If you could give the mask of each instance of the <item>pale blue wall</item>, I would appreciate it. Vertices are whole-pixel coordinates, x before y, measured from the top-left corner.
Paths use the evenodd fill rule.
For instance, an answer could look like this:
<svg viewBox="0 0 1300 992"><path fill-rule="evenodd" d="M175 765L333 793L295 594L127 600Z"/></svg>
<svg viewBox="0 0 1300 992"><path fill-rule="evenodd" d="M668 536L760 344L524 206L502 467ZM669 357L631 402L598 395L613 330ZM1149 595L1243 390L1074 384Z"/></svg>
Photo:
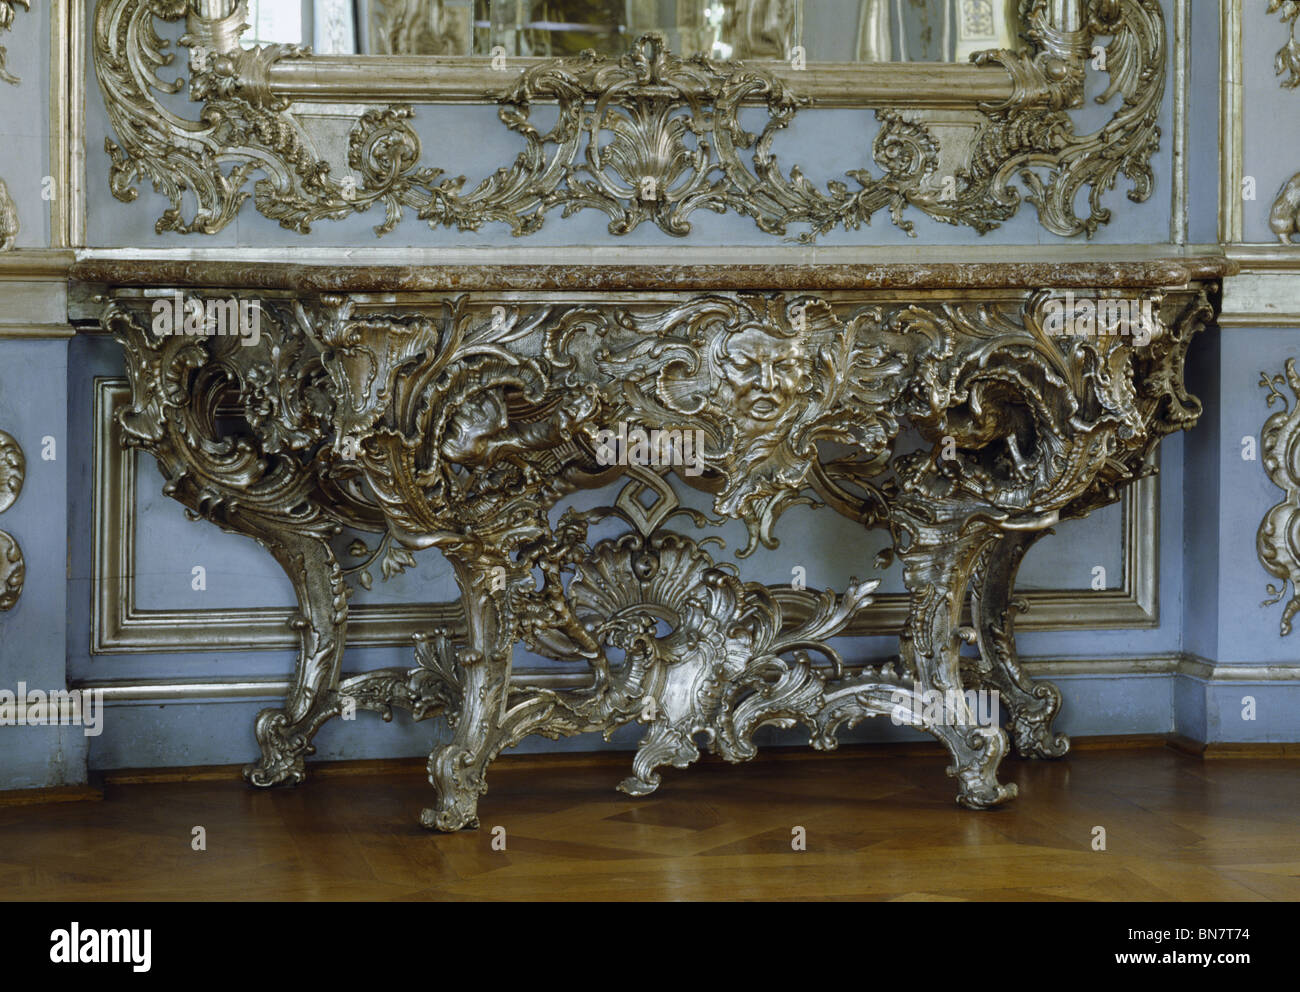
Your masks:
<svg viewBox="0 0 1300 992"><path fill-rule="evenodd" d="M13 611L0 615L0 687L15 692L21 680L32 690L62 689L67 686L66 659L63 649L67 598L66 566L70 440L67 428L67 340L0 341L0 428L18 440L26 455L27 479L19 500L0 517L0 527L19 541L26 563L25 589ZM48 6L38 3L30 12L19 10L11 32L0 39L7 51L6 68L22 81L17 87L0 82L0 98L6 111L0 126L0 172L17 207L21 227L16 248L47 248L50 243L50 203L41 197L42 181L49 171L49 119L44 110L49 81L48 57L50 24ZM0 727L0 789L73 784L85 780L87 740L81 727ZM42 459L45 438L54 439L53 460ZM0 282L0 309L6 306L4 282Z"/></svg>
<svg viewBox="0 0 1300 992"><path fill-rule="evenodd" d="M74 441L67 430L67 341L0 342L0 427L16 439L26 454L27 478L19 500L0 517L0 528L15 537L24 552L27 574L23 593L12 611L0 615L0 686L16 692L20 681L43 692L67 687L65 648L68 590L66 566L68 467ZM9 789L84 782L87 741L83 728L74 726L0 726L0 783Z"/></svg>
<svg viewBox="0 0 1300 992"><path fill-rule="evenodd" d="M17 87L0 81L0 96L4 109L0 127L0 178L4 179L18 210L20 229L16 248L44 248L50 245L50 203L42 197L42 181L49 173L49 138L50 126L46 98L49 88L49 10L47 4L35 3L30 11L17 10L11 32L0 37L0 45L6 48L6 69L21 80Z"/></svg>

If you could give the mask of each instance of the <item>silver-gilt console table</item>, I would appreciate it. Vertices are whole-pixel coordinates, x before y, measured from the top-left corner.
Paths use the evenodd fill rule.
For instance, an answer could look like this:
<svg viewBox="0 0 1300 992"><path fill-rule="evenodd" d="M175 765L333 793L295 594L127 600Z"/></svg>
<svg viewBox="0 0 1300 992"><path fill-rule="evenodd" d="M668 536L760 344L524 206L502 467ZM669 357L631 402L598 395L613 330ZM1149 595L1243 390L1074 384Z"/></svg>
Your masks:
<svg viewBox="0 0 1300 992"><path fill-rule="evenodd" d="M732 762L752 757L757 727L804 725L816 749L834 748L839 728L902 710L949 749L961 805L992 808L1017 794L996 777L1010 738L1027 757L1062 757L1069 742L1051 727L1061 701L1056 687L1028 679L1016 659L1013 587L1022 556L1053 525L1111 503L1144 472L1161 437L1194 426L1202 407L1184 388L1184 364L1193 336L1214 318L1222 258L1089 264L653 267L358 267L82 261L73 275L102 295L102 324L124 347L133 399L119 417L126 442L156 456L169 494L201 518L259 541L285 569L298 593L301 646L294 684L282 708L262 711L255 725L262 758L245 772L255 786L303 781L314 733L346 706L448 719L452 736L427 765L437 797L420 822L445 832L475 825L491 759L531 733L552 737L646 725L624 791L638 796L655 790L662 765L685 767L698 757L697 740ZM741 581L717 547L698 535L710 515L684 509L675 489L686 484L710 494L713 519L743 521L752 550L777 544L783 511L800 502L823 505L886 535L903 569L911 600L895 663L864 667L839 656L831 640L872 607L873 580L824 593ZM461 591L461 618L416 639L412 666L340 678L351 587L332 544L344 527L382 535L385 571L409 566L413 550L436 548L451 562ZM930 719L916 693L997 689L1009 726L979 726L960 696L956 719ZM584 689L529 686L512 679L512 653L518 644L590 674ZM609 440L620 427L669 432L679 464L666 466ZM259 316L257 338L217 333L212 321L238 299ZM551 513L567 495L609 485L617 495L602 509ZM179 297L196 317L189 329L160 319ZM588 531L614 521L622 536L597 540Z"/></svg>

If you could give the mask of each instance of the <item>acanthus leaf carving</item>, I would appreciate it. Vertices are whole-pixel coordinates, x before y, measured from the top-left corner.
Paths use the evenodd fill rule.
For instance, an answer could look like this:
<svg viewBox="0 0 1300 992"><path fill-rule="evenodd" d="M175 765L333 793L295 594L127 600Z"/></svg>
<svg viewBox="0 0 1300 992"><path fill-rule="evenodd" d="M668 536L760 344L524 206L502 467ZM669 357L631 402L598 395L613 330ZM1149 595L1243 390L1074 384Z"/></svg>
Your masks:
<svg viewBox="0 0 1300 992"><path fill-rule="evenodd" d="M311 58L304 50L283 46L211 52L189 34L180 42L206 54L195 61L191 95L205 103L197 121L180 118L158 100L181 89L182 81L164 82L157 71L174 60L154 21L179 19L187 10L182 0L99 0L93 46L99 78L118 141L108 141L112 192L128 202L146 179L171 202L157 230L215 234L231 222L250 195L246 187L260 170L253 197L258 210L292 231L308 234L314 222L385 208L376 234L390 233L409 210L428 225L474 232L489 223L505 223L516 237L536 233L555 210L565 217L590 208L608 215L610 234L624 236L648 221L670 236L689 236L697 210L748 215L764 233L810 241L837 229L858 230L883 209L907 234L917 233L906 213L912 207L935 219L987 233L1015 215L1021 203L1020 182L1046 229L1063 236L1091 235L1111 218L1101 199L1122 173L1131 180L1130 200L1147 200L1154 182L1149 162L1159 142L1158 116L1165 88L1165 28L1159 0L1093 0L1084 30L1064 32L1051 27L1046 0L1032 0L1026 12L1033 53L989 52L975 61L1010 73L1015 89L1011 100L984 108L966 166L957 170L955 191L937 183L941 137L920 118L882 107L872 153L878 173L862 168L818 189L799 166L781 167L775 140L810 103L758 64L676 57L657 35L646 35L623 57L585 56L551 60L527 70L499 99L501 122L525 142L516 160L475 184L424 164L411 106L370 106L357 117L348 140L348 175L337 178L269 80L269 67L282 59ZM1077 135L1067 111L1080 101L1087 39L1111 34L1110 85L1099 101L1122 100L1112 120L1096 134ZM556 125L544 133L530 120L533 103L553 99L560 107ZM768 117L757 135L741 124L741 107L757 104ZM228 40L239 11L208 31ZM1088 215L1075 214L1077 195L1088 187ZM183 216L186 191L196 200L191 218Z"/></svg>
<svg viewBox="0 0 1300 992"><path fill-rule="evenodd" d="M1269 417L1261 434L1261 460L1269 477L1287 496L1267 512L1257 530L1257 554L1265 570L1282 581L1279 586L1268 585L1270 598L1260 605L1274 606L1292 593L1284 608L1280 624L1281 636L1290 636L1293 621L1300 608L1300 477L1293 453L1300 424L1300 375L1294 358L1286 361L1284 373L1272 376L1262 371L1259 385L1268 390L1267 404L1271 408L1280 403L1281 408ZM1291 402L1280 388L1284 383L1290 387L1293 397Z"/></svg>
<svg viewBox="0 0 1300 992"><path fill-rule="evenodd" d="M1067 296L1051 290L973 301L934 295L912 302L776 293L711 293L671 301L655 295L566 305L478 296L267 295L259 340L161 335L151 330L149 294L116 292L104 320L125 346L134 399L120 418L128 442L156 455L169 493L197 515L260 541L284 567L299 594L301 655L290 698L256 723L262 759L246 772L258 786L302 779L315 730L348 707L447 716L453 738L429 758L439 800L421 819L446 831L472 825L491 759L529 734L557 736L643 724L645 731L624 790L640 796L658 787L661 767L690 765L704 745L734 762L752 757L757 728L805 726L814 747L833 748L841 728L886 715L933 734L949 748L962 804L985 809L1015 796L995 775L1009 739L998 725L980 725L962 693L975 685L1003 693L1018 748L1031 756L1061 756L1069 743L1051 730L1060 695L1027 679L1015 653L1011 589L1025 549L1050 526L1110 502L1139 475L1160 436L1192 425L1200 408L1182 386L1187 343L1213 311L1203 290L1115 292L1100 333L1075 335ZM746 525L749 550L775 544L781 512L796 504L827 505L868 527L888 530L912 600L896 663L849 665L830 642L871 604L876 580L852 581L842 594L742 581L719 539L668 526L682 517L699 531L734 519ZM340 678L351 587L410 568L421 549L439 549L457 574L465 627L431 631L416 647L415 666ZM613 425L663 430L679 444L699 436L698 459L609 458ZM511 654L518 643L561 664L590 669L587 687L565 690L511 683ZM622 482L613 505L557 511L568 496ZM355 538L347 551L362 562L344 571L332 547L344 528L381 535L377 547ZM952 719L926 716L922 700L933 691L953 698ZM707 493L713 515L682 505L678 484ZM929 449L895 450L904 423L918 430ZM622 523L627 531L593 541L592 527ZM959 626L968 592L976 628ZM958 653L963 642L980 648L978 662Z"/></svg>
<svg viewBox="0 0 1300 992"><path fill-rule="evenodd" d="M1277 75L1286 77L1280 82L1284 88L1293 89L1300 87L1300 41L1297 37L1297 31L1300 26L1300 6L1292 0L1269 0L1268 13L1280 13L1282 20L1290 27L1286 45L1276 54L1275 67ZM1284 245L1294 244L1300 232L1300 172L1285 182L1271 209L1269 220L1270 229Z"/></svg>

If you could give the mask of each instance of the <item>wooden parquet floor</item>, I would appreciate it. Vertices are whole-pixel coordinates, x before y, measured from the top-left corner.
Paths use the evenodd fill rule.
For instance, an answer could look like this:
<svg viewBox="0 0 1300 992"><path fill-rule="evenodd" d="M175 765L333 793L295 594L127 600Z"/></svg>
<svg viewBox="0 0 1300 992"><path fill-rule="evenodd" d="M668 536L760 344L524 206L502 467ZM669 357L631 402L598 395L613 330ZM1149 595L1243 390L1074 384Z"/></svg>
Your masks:
<svg viewBox="0 0 1300 992"><path fill-rule="evenodd" d="M686 771L668 770L658 794L638 801L613 791L628 766L630 755L506 757L491 768L478 831L439 836L420 829L415 818L433 794L415 764L403 763L400 772L322 775L295 789L254 791L231 774L218 780L106 785L103 801L0 807L0 890L6 900L850 900L1300 900L1300 759L1202 760L1164 747L1076 752L1060 763L1005 761L1002 779L1019 783L1021 797L995 812L959 810L942 755L902 756L868 746L830 755L778 753L739 767L709 761ZM191 849L193 827L205 827L207 850ZM793 828L806 830L807 850L792 850ZM1105 828L1106 851L1093 851L1095 827ZM492 847L496 826L505 827L505 851Z"/></svg>

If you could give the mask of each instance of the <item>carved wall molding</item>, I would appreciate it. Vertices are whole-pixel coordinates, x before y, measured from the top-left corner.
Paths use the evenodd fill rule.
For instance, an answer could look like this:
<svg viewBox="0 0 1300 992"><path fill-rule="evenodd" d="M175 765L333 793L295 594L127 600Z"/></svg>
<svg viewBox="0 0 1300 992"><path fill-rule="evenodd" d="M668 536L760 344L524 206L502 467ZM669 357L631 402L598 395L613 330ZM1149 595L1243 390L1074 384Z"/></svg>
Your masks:
<svg viewBox="0 0 1300 992"><path fill-rule="evenodd" d="M1300 610L1300 463L1296 460L1297 440L1300 435L1300 377L1294 359L1287 359L1284 374L1271 376L1266 372L1261 373L1260 386L1268 390L1267 404L1271 408L1280 403L1281 408L1267 419L1261 435L1262 459L1265 469L1273 483L1285 492L1286 498L1267 512L1257 532L1257 551L1260 561L1268 572L1282 581L1280 586L1268 585L1270 598L1261 605L1275 605L1292 593L1285 606L1280 624L1281 636L1288 636L1292 630L1292 620ZM1291 404L1281 388L1284 384L1289 386L1297 402Z"/></svg>
<svg viewBox="0 0 1300 992"><path fill-rule="evenodd" d="M983 809L1015 795L995 774L1011 737L1025 755L1060 756L1068 743L1051 729L1060 693L1027 677L1016 656L1014 578L1025 552L1059 520L1087 515L1145 476L1160 437L1194 424L1201 410L1181 379L1189 340L1214 314L1204 286L1097 291L1111 333L1063 337L1059 321L1087 315L1061 291L814 293L593 294L584 302L471 294L260 293L261 335L256 344L226 335L158 335L153 304L176 287L110 290L104 324L126 348L132 398L119 420L128 443L157 457L169 493L198 516L258 540L283 566L298 592L299 666L284 708L264 711L256 723L263 758L246 773L258 786L303 779L313 733L346 706L449 717L453 740L429 758L438 797L421 822L444 831L472 825L491 758L528 734L569 735L642 722L647 728L624 790L639 795L657 787L659 767L693 762L698 734L730 761L753 756L752 732L762 724L805 725L815 747L834 747L836 729L875 716L902 717L948 746L962 804ZM896 663L851 665L832 642L873 605L874 579L823 592L740 581L729 559L777 545L781 514L802 504L822 505L879 532L902 564L910 602ZM414 666L340 678L352 581L330 545L343 526L380 535L387 571L410 567L412 551L436 547L457 573L464 629L426 629L416 638ZM631 456L609 463L607 430L623 423L699 437L697 472ZM951 719L922 711L927 689L961 696L967 688L999 692L1012 736L955 702ZM516 643L588 677L583 689L520 685L511 672ZM618 483L623 491L603 508L549 513L568 494ZM723 519L745 524L748 546L728 551L703 534ZM684 485L707 493L711 512L686 511L677 494ZM894 450L904 425L920 432L929 449ZM190 290L200 300L228 300L234 290Z"/></svg>
<svg viewBox="0 0 1300 992"><path fill-rule="evenodd" d="M16 539L5 531L0 531L0 612L9 611L15 606L22 593L25 580L25 564L21 549ZM24 453L18 442L4 431L0 431L0 514L10 509L20 496L25 478L26 466Z"/></svg>
<svg viewBox="0 0 1300 992"><path fill-rule="evenodd" d="M130 401L130 385L124 378L96 379L94 409L91 653L96 655L184 653L198 651L275 651L296 648L299 639L291 627L293 609L258 606L208 609L150 608L140 605L135 582L138 572L136 495L138 491L137 451L124 446L117 418ZM1159 475L1152 473L1124 490L1121 547L1123 573L1119 583L1105 590L1029 590L1019 593L1027 611L1017 620L1020 631L1150 628L1158 624L1159 553L1158 544ZM414 635L434 627L460 631L465 623L458 603L409 603L351 606L347 638L348 646L409 646ZM907 594L876 592L872 610L854 618L843 631L848 637L897 636L908 620ZM516 677L554 677L554 673L516 670Z"/></svg>
<svg viewBox="0 0 1300 992"><path fill-rule="evenodd" d="M117 140L109 142L111 190L129 202L145 180L171 203L157 223L158 231L217 234L231 222L251 195L259 212L304 235L315 222L383 208L382 236L411 212L431 226L474 231L489 223L505 223L517 237L536 233L555 210L565 217L591 208L608 214L610 233L621 236L648 222L677 237L690 234L692 214L701 209L747 215L766 233L810 240L835 229L855 230L886 209L896 225L914 234L909 208L943 222L987 232L1014 216L1027 198L1048 230L1061 236L1091 235L1112 216L1101 198L1124 174L1133 202L1148 199L1154 184L1150 161L1159 141L1158 117L1165 89L1166 30L1159 0L1087 0L1081 23L1068 31L1055 21L1061 6L1036 0L1027 7L1029 52L992 51L975 56L976 66L921 68L941 76L951 69L1004 83L1005 99L970 105L961 127L947 127L920 110L880 109L873 164L819 190L796 164L787 169L777 160L777 138L812 100L777 71L759 64L677 58L649 35L623 58L582 57L539 62L489 96L500 104L500 119L526 146L517 159L475 184L424 163L411 105L367 101L359 91L346 102L369 104L353 122L346 152L323 154L295 113L279 70L303 66L320 102L328 65L365 74L364 60L327 60L284 45L240 50L241 9L221 18L147 0L99 0L93 42L97 73ZM1068 110L1080 105L1091 40L1109 35L1109 85L1100 102L1119 101L1114 117L1095 134L1077 134ZM183 89L185 79L164 80L159 72L175 59L157 24L187 16L191 97L204 105L192 118L178 116L162 99ZM542 100L559 103L558 124L544 133L531 122L531 107ZM740 108L753 104L767 111L767 123L756 135L740 124ZM948 106L980 91L978 85L941 93L935 106ZM436 64L409 65L417 84L437 74ZM864 70L884 80L897 67L879 66ZM348 175L336 174L326 160L348 162ZM396 65L385 63L382 75L402 77ZM1075 206L1085 188L1087 209L1080 217ZM792 76L815 80L815 67Z"/></svg>

